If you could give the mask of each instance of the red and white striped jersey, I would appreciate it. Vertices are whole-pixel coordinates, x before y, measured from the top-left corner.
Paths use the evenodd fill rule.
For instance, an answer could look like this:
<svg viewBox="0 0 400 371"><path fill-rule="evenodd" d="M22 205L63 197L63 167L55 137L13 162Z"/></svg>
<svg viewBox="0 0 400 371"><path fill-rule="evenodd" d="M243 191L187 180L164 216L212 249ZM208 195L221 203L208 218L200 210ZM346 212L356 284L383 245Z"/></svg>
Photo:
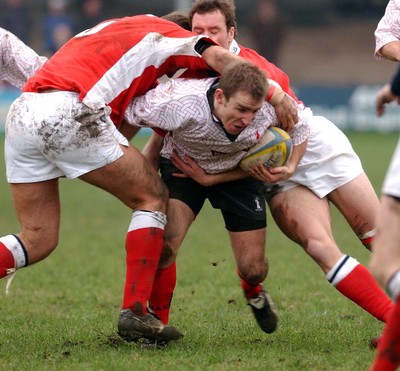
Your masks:
<svg viewBox="0 0 400 371"><path fill-rule="evenodd" d="M47 61L46 57L39 56L35 51L25 44L16 36L10 32L0 27L0 81L5 81L14 86L21 89L28 79L30 77Z"/></svg>
<svg viewBox="0 0 400 371"><path fill-rule="evenodd" d="M141 15L105 21L92 28L77 35L65 44L34 77L30 79L24 87L24 92L40 92L50 89L73 91L79 93L80 100L89 107L96 110L109 105L112 110L111 118L117 126L120 122L127 106L132 98L142 95L151 88L155 86L156 80L165 74L171 75L183 67L189 70L208 70L208 66L194 49L195 44L204 37L185 30L174 23L151 15Z"/></svg>
<svg viewBox="0 0 400 371"><path fill-rule="evenodd" d="M125 118L132 125L155 127L168 131L168 133L164 138L164 146L161 153L162 156L169 158L174 148L179 154L191 156L208 174L214 174L235 168L246 152L251 147L259 140L269 126L277 124L277 118L273 106L266 102L257 113L252 123L248 126L233 140L228 137L213 115L207 97L207 92L214 81L213 77L208 79L181 79L171 80L158 86L141 97L135 98L126 110ZM306 115L311 115L311 111L300 109L299 114L301 119L292 134L293 145L297 145L305 141L310 133Z"/></svg>

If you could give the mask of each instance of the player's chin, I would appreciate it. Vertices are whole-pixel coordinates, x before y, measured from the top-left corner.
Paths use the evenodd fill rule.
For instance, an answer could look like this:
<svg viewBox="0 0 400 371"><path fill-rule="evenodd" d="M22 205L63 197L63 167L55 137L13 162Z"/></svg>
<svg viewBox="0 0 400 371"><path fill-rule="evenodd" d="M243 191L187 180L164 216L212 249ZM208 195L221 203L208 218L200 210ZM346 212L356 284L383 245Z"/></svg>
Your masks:
<svg viewBox="0 0 400 371"><path fill-rule="evenodd" d="M233 135L237 135L238 134L244 130L245 126L241 127L235 127L231 129L229 134Z"/></svg>

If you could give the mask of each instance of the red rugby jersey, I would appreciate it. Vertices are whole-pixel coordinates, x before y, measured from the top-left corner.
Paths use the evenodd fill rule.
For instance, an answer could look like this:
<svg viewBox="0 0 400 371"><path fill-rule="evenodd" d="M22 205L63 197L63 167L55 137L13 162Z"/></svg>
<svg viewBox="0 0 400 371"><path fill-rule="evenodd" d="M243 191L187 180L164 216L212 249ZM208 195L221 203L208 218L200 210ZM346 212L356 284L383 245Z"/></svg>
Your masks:
<svg viewBox="0 0 400 371"><path fill-rule="evenodd" d="M112 110L111 117L114 123L118 126L131 99L138 96L142 95L156 85L156 80L165 74L171 75L183 67L193 71L210 69L203 59L195 51L194 47L199 40L204 37L183 29L174 23L151 15L140 15L124 18L107 20L90 29L80 33L67 42L26 84L23 89L24 92L42 92L49 89L53 89L78 92L80 101L94 109L100 109L108 105Z"/></svg>

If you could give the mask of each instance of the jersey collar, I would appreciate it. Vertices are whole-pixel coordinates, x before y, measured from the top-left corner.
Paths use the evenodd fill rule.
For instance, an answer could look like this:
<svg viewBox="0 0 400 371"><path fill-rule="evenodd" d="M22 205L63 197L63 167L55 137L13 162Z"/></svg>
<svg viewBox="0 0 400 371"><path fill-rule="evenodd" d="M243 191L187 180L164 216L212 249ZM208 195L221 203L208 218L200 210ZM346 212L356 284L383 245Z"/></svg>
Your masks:
<svg viewBox="0 0 400 371"><path fill-rule="evenodd" d="M218 87L219 82L219 78L216 78L213 82L210 87L207 91L206 93L207 99L210 109L212 118L214 123L218 125L224 132L228 139L232 142L234 142L240 133L235 135L229 134L224 128L221 121L213 114L214 108L214 94L216 90Z"/></svg>
<svg viewBox="0 0 400 371"><path fill-rule="evenodd" d="M230 51L236 55L240 55L239 54L241 50L240 46L239 45L235 39L233 39L230 45L229 50Z"/></svg>

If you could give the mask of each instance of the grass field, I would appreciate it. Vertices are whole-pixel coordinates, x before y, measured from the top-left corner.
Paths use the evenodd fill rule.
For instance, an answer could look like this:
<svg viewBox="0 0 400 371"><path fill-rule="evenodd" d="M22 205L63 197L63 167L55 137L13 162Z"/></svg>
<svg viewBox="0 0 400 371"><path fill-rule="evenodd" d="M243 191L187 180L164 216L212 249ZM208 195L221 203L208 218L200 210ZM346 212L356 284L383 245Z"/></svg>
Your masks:
<svg viewBox="0 0 400 371"><path fill-rule="evenodd" d="M382 324L343 297L329 285L321 271L299 247L284 237L271 221L268 229L267 254L270 259L270 273L266 284L279 309L280 324L276 333L268 335L259 330L243 297L238 281L226 231L219 213L207 204L189 232L178 259L178 282L171 313L171 322L184 332L185 337L164 350L142 350L134 344L123 343L116 334L116 324L120 308L124 278L124 239L131 212L109 195L79 181L61 180L62 210L62 227L59 247L50 257L38 264L18 272L13 282L9 295L4 294L5 280L0 282L0 370L367 370L375 354L368 346L369 339L381 333ZM384 135L372 133L349 135L378 193L390 158L397 141L397 134ZM338 212L332 209L335 236L343 251L368 265L369 254L360 244ZM3 160L0 166L0 236L19 231L4 173ZM141 146L143 140L138 139L136 145ZM1 151L4 137L0 137Z"/></svg>

